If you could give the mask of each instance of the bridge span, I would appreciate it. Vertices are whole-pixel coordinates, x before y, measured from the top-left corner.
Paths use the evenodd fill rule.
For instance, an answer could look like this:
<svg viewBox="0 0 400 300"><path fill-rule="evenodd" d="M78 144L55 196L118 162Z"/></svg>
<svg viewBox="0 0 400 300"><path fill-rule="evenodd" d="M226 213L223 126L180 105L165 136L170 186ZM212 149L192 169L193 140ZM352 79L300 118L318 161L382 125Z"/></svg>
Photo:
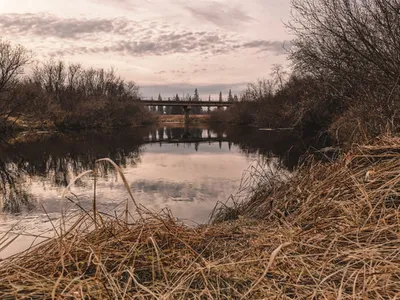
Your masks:
<svg viewBox="0 0 400 300"><path fill-rule="evenodd" d="M183 106L191 107L196 106L196 107L200 106L209 107L228 107L232 106L235 102L231 102L209 101L180 101L172 100L174 101L161 100L163 101L155 100L140 100L140 102L144 104L146 106L178 106L185 107Z"/></svg>
<svg viewBox="0 0 400 300"><path fill-rule="evenodd" d="M179 106L183 108L185 115L185 123L189 123L189 114L192 106L193 107L216 107L220 108L225 107L229 107L235 104L234 102L214 101L190 101L186 100L180 101L173 100L169 101L163 100L162 101L158 100L147 100L141 99L140 101L143 105L148 106Z"/></svg>

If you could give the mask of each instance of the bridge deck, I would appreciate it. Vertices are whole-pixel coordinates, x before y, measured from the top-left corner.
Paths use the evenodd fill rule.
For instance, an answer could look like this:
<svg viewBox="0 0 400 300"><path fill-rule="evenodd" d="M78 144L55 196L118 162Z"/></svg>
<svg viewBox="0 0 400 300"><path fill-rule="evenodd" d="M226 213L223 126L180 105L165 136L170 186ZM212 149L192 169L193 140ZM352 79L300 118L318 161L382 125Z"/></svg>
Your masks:
<svg viewBox="0 0 400 300"><path fill-rule="evenodd" d="M140 100L140 102L147 106L189 106L194 107L192 106L217 107L228 107L234 104L235 103L229 102L209 101L168 101L148 100Z"/></svg>

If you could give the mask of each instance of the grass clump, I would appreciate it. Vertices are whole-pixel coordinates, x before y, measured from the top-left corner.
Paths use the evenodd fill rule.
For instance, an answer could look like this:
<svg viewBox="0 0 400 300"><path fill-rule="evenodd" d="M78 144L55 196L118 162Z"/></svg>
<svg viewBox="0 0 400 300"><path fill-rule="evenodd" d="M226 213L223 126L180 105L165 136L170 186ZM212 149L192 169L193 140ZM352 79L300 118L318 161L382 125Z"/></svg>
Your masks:
<svg viewBox="0 0 400 300"><path fill-rule="evenodd" d="M178 222L169 214L156 215L143 211L140 219L116 218L99 213L95 222L92 213L83 214L69 230L19 255L4 260L0 265L0 295L2 299L61 297L89 298L200 299L394 299L400 294L400 138L385 137L370 145L358 145L337 161L326 163L309 161L301 166L293 175L281 180L265 175L262 183L258 182L250 198L229 208L221 207L216 210L213 220L210 224L192 228Z"/></svg>
<svg viewBox="0 0 400 300"><path fill-rule="evenodd" d="M129 224L117 219L109 219L94 227L92 218L88 216L80 218L73 228L62 236L46 242L21 255L3 261L0 270L2 278L0 285L0 293L3 299L16 297L29 299L53 296L60 297L91 297L96 299L109 298L115 299L132 298L161 298L166 299L185 298L239 298L247 293L260 298L266 292L254 284L263 277L264 269L273 262L262 244L263 231L267 228L262 224L255 225L246 221L196 228L188 228L166 216L149 216L138 222ZM250 244L254 251L248 251ZM283 237L277 237L273 239L277 241Z"/></svg>

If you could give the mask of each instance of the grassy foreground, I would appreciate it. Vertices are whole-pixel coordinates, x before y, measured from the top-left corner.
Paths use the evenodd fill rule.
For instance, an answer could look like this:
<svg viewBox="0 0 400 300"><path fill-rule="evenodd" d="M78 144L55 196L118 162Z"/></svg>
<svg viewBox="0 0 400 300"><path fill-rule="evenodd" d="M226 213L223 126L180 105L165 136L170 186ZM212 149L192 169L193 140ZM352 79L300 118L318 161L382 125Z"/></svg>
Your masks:
<svg viewBox="0 0 400 300"><path fill-rule="evenodd" d="M248 199L229 208L222 206L216 210L212 224L189 228L177 222L169 215L155 216L142 211L135 221L128 224L124 219L98 214L95 227L93 213L83 214L67 232L20 255L7 259L0 263L0 299L35 298L128 299L132 298L145 299L157 298L164 299L391 299L400 298L400 138L386 137L371 145L357 146L334 162L325 163L309 161L298 169L292 177L284 180L274 177L264 178Z"/></svg>

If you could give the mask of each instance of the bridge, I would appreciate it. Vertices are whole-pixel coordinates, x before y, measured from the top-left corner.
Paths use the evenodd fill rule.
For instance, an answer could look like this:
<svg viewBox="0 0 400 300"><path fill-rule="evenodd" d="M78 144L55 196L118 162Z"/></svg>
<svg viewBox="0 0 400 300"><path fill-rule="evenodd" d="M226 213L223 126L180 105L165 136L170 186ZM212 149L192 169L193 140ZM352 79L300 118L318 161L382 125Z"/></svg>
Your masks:
<svg viewBox="0 0 400 300"><path fill-rule="evenodd" d="M173 100L169 101L161 100L163 101L157 100L147 100L141 99L140 102L144 105L149 107L150 106L179 106L183 108L185 115L185 123L189 123L189 113L191 109L191 107L216 107L220 108L225 107L229 107L235 104L234 102L209 101L190 101L186 100L180 101Z"/></svg>
<svg viewBox="0 0 400 300"><path fill-rule="evenodd" d="M194 138L188 137L184 137L180 138L170 138L146 139L144 140L146 144L160 144L160 146L163 144L194 144L197 152L199 144L206 143L210 144L213 143L219 143L219 147L221 148L222 147L222 143L227 142L228 144L229 150L231 149L232 143L228 138L224 137L192 137Z"/></svg>

